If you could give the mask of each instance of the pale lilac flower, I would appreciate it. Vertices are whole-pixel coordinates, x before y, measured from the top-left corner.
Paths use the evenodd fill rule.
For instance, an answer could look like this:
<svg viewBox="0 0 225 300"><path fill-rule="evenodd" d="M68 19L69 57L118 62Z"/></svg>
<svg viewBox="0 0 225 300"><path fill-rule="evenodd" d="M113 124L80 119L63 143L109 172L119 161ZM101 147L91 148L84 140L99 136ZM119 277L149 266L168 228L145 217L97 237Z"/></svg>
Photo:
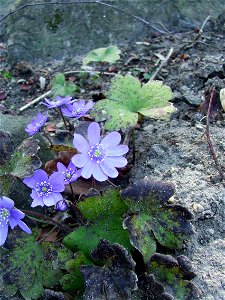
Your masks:
<svg viewBox="0 0 225 300"><path fill-rule="evenodd" d="M48 114L44 115L43 114L39 112L36 117L37 118L32 119L31 123L29 123L25 129L26 132L31 136L39 132L42 126L46 123L48 116Z"/></svg>
<svg viewBox="0 0 225 300"><path fill-rule="evenodd" d="M56 210L62 212L68 209L69 205L68 204L65 200L60 200L60 201L56 203L55 208Z"/></svg>
<svg viewBox="0 0 225 300"><path fill-rule="evenodd" d="M63 192L65 188L64 181L64 177L62 173L60 172L56 172L49 176L49 179L47 173L43 170L40 169L35 171L32 177L25 178L22 182L32 189L32 192L30 196L32 197L33 201L31 205L31 207L42 206L47 205L45 206L50 206L54 205L59 201L63 199L63 198L60 192Z"/></svg>
<svg viewBox="0 0 225 300"><path fill-rule="evenodd" d="M4 196L0 198L0 246L1 246L5 243L8 233L8 229L9 225L13 230L16 225L20 226L19 227L27 233L30 234L32 233L28 226L22 221L21 221L25 216L25 214L19 210L14 207L14 201L11 199L7 197Z"/></svg>
<svg viewBox="0 0 225 300"><path fill-rule="evenodd" d="M58 96L55 101L50 101L49 99L45 98L45 102L40 102L43 104L49 108L49 109L54 108L60 107L64 105L66 105L70 103L71 103L72 99L72 97L71 96L67 96L64 98L60 96Z"/></svg>
<svg viewBox="0 0 225 300"><path fill-rule="evenodd" d="M72 104L68 104L65 108L62 108L62 112L65 116L73 118L79 118L85 115L94 105L93 101L89 101L86 105L84 100L79 100L81 101L77 101Z"/></svg>
<svg viewBox="0 0 225 300"><path fill-rule="evenodd" d="M69 167L64 166L62 163L58 162L57 165L57 169L62 173L64 177L64 181L65 185L67 185L72 182L76 181L81 175L81 170L77 170L77 169L74 164L73 164L71 160L68 166Z"/></svg>
<svg viewBox="0 0 225 300"><path fill-rule="evenodd" d="M82 169L81 176L85 178L90 178L92 174L94 178L99 181L105 181L110 177L114 178L118 176L118 172L116 168L124 167L127 163L127 159L121 156L128 152L129 148L125 145L119 145L121 139L121 135L117 132L112 132L108 134L101 140L100 135L100 127L98 123L92 122L88 128L88 137L89 143L81 134L74 134L74 138L73 143L76 149L81 153L76 155L72 157L72 161L74 165Z"/></svg>

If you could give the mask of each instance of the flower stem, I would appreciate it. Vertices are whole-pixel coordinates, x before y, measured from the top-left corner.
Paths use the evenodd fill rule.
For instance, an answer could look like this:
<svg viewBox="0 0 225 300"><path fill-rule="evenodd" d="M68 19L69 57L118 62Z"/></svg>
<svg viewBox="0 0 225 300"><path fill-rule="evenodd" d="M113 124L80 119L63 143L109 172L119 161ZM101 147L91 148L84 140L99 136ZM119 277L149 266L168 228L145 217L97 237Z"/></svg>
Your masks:
<svg viewBox="0 0 225 300"><path fill-rule="evenodd" d="M53 147L53 144L47 133L43 130L42 132L48 141L49 141L51 147L52 145Z"/></svg>
<svg viewBox="0 0 225 300"><path fill-rule="evenodd" d="M74 198L75 200L75 196L73 188L71 183L69 183L69 184L71 191L73 200Z"/></svg>
<svg viewBox="0 0 225 300"><path fill-rule="evenodd" d="M135 162L135 157L136 159L135 152L135 130L133 127L132 132L132 142L133 150L132 148L133 152L133 165Z"/></svg>
<svg viewBox="0 0 225 300"><path fill-rule="evenodd" d="M66 130L68 130L67 123L66 125L66 120L61 110L61 108L59 108L60 114L63 120L64 124Z"/></svg>
<svg viewBox="0 0 225 300"><path fill-rule="evenodd" d="M67 232L71 232L72 231L71 228L64 224L60 224L52 219L52 218L45 216L39 213L27 210L22 210L23 212L29 216L29 215L42 220L47 221L51 224L55 225L61 229L62 230Z"/></svg>
<svg viewBox="0 0 225 300"><path fill-rule="evenodd" d="M96 182L94 177L92 175L92 188L96 189L95 188L96 186Z"/></svg>

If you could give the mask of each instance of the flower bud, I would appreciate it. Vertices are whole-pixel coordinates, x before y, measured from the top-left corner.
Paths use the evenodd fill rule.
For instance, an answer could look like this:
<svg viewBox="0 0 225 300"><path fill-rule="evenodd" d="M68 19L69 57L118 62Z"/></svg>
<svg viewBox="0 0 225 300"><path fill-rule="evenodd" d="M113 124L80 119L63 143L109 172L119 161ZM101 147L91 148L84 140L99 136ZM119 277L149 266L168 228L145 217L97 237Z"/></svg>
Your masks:
<svg viewBox="0 0 225 300"><path fill-rule="evenodd" d="M61 200L57 202L55 206L55 208L57 211L61 211L62 212L68 209L69 205L68 204L65 200Z"/></svg>

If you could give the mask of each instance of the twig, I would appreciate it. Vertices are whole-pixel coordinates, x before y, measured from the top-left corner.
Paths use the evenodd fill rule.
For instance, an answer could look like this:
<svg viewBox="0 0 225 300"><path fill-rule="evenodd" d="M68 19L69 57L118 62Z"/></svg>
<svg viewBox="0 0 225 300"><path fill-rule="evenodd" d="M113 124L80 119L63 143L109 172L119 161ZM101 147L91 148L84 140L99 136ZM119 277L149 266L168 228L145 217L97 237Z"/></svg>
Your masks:
<svg viewBox="0 0 225 300"><path fill-rule="evenodd" d="M20 108L19 111L21 112L33 105L37 103L41 100L47 96L51 93L51 90L47 92L40 96L36 98L32 101Z"/></svg>
<svg viewBox="0 0 225 300"><path fill-rule="evenodd" d="M64 75L66 75L80 73L90 73L92 76L92 72L94 74L101 74L105 75L114 76L118 75L117 73L103 72L92 70L79 70L81 71L77 70L70 70L72 71L68 71L64 72Z"/></svg>
<svg viewBox="0 0 225 300"><path fill-rule="evenodd" d="M9 16L14 14L21 10L22 10L27 7L41 6L46 5L61 5L80 4L97 4L108 7L115 10L120 12L137 20L143 23L147 26L152 28L152 29L156 30L161 33L166 33L158 28L147 21L137 16L136 16L129 12L123 10L115 6L108 3L103 2L98 0L93 0L87 1L81 0L83 1L56 1L41 3L34 3L22 5L22 6L14 10L9 12L9 13L0 19L0 23L4 20Z"/></svg>
<svg viewBox="0 0 225 300"><path fill-rule="evenodd" d="M215 96L216 91L214 86L211 91L211 92L208 109L207 113L206 126L206 130L205 132L208 145L216 167L219 173L222 180L224 181L225 179L225 177L220 165L213 146L210 135L210 117L212 102ZM225 186L225 184L223 181L223 185Z"/></svg>
<svg viewBox="0 0 225 300"><path fill-rule="evenodd" d="M149 81L154 80L155 78L162 68L167 62L172 54L174 49L172 48L171 47L167 55L163 61L161 63L155 72L154 72Z"/></svg>
<svg viewBox="0 0 225 300"><path fill-rule="evenodd" d="M203 23L199 31L199 34L202 34L203 32L203 30L206 24L209 20L211 17L211 15L207 16L207 17Z"/></svg>

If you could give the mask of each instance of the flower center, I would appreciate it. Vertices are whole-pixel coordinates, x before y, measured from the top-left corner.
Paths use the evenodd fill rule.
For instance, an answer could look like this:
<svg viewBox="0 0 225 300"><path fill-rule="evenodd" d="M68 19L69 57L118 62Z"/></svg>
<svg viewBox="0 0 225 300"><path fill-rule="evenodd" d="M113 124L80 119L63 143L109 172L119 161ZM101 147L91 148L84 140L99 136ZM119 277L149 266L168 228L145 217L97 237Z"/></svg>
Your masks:
<svg viewBox="0 0 225 300"><path fill-rule="evenodd" d="M99 144L95 144L97 145L91 146L91 147L88 153L88 154L91 159L91 160L95 160L98 163L100 163L105 160L106 154L106 150L104 146L105 145Z"/></svg>
<svg viewBox="0 0 225 300"><path fill-rule="evenodd" d="M62 172L65 177L64 180L67 182L71 180L75 177L77 177L76 172L70 169L67 170L63 172Z"/></svg>
<svg viewBox="0 0 225 300"><path fill-rule="evenodd" d="M3 222L7 224L9 221L10 213L8 209L4 208L0 208L0 224Z"/></svg>
<svg viewBox="0 0 225 300"><path fill-rule="evenodd" d="M77 109L72 111L72 114L76 115L81 114L84 110L84 108L77 108Z"/></svg>
<svg viewBox="0 0 225 300"><path fill-rule="evenodd" d="M47 181L44 181L40 183L37 183L35 189L39 197L46 196L50 195L52 192L52 186L51 184L46 182Z"/></svg>

